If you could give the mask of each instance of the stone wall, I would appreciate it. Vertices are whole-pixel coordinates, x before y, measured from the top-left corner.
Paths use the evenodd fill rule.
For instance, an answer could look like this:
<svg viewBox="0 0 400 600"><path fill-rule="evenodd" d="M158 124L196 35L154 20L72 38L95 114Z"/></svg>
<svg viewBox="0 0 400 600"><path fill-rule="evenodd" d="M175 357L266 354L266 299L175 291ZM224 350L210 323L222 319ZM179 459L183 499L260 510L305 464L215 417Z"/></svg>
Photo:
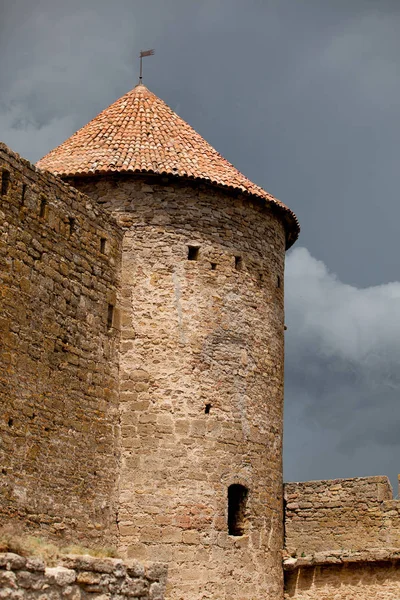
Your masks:
<svg viewBox="0 0 400 600"><path fill-rule="evenodd" d="M0 496L0 523L20 521L27 529L40 529L42 535L64 537L75 541L116 543L116 500L118 448L117 317L111 313L116 303L116 290L120 267L120 249L122 236L119 229L104 212L86 197L49 174L44 174L0 144Z"/></svg>
<svg viewBox="0 0 400 600"><path fill-rule="evenodd" d="M400 547L400 501L394 500L388 477L377 477L315 481L285 484L285 500L286 504L285 525L285 546L289 555L294 556L308 555L316 552L334 550L360 551L377 548Z"/></svg>
<svg viewBox="0 0 400 600"><path fill-rule="evenodd" d="M285 597L301 600L397 600L400 596L400 572L398 566L400 558L400 502L393 499L391 485L386 477L363 478L291 483L285 485L286 516L285 521Z"/></svg>
<svg viewBox="0 0 400 600"><path fill-rule="evenodd" d="M400 573L399 564L398 560L364 562L356 563L354 562L336 565L312 566L308 568L301 568L289 573L285 573L286 587L285 598L299 600L398 600L400 596Z"/></svg>
<svg viewBox="0 0 400 600"><path fill-rule="evenodd" d="M120 600L126 600L132 598L139 598L143 600L163 600L167 569L165 565L155 563L144 566L135 561L124 561L117 559L102 559L89 556L66 556L57 567L46 567L42 559L36 558L27 558L11 553L0 554L0 598L27 600L39 599L44 600L105 600L113 598Z"/></svg>
<svg viewBox="0 0 400 600"><path fill-rule="evenodd" d="M285 234L281 219L268 207L244 197L193 182L176 179L117 177L74 180L74 184L108 209L125 230L123 252L121 301L121 415L123 458L120 486L120 551L142 560L161 560L169 563L169 596L171 600L208 598L252 600L256 598L278 600L284 594L281 553L283 534L281 460L282 428L284 311L283 302L283 282ZM227 522L229 485L240 484L248 489L247 507L243 515L243 535L229 535Z"/></svg>

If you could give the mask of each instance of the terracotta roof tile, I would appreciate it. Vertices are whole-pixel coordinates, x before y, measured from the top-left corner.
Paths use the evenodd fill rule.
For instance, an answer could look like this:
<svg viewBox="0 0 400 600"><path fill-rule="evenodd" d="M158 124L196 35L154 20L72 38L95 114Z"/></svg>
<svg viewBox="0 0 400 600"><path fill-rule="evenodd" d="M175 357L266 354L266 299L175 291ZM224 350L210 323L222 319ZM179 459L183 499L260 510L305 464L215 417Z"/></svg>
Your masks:
<svg viewBox="0 0 400 600"><path fill-rule="evenodd" d="M63 177L68 177L119 172L124 173L148 172L158 174L176 175L204 181L220 186L226 187L258 197L277 207L284 214L287 233L287 246L292 245L297 238L299 231L299 225L294 213L281 202L245 177L225 159L167 105L143 85L138 85L110 106L59 146L51 151L37 163L37 167Z"/></svg>

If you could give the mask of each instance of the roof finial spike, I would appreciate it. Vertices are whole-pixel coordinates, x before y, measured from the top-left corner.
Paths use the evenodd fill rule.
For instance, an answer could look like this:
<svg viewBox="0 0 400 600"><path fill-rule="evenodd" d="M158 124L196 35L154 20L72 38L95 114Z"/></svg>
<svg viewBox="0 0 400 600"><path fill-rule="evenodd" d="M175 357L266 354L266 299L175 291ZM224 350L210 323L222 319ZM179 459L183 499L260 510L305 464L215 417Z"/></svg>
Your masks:
<svg viewBox="0 0 400 600"><path fill-rule="evenodd" d="M151 50L141 51L140 54L140 69L139 84L142 84L142 58L148 56L154 55L154 49L149 49Z"/></svg>

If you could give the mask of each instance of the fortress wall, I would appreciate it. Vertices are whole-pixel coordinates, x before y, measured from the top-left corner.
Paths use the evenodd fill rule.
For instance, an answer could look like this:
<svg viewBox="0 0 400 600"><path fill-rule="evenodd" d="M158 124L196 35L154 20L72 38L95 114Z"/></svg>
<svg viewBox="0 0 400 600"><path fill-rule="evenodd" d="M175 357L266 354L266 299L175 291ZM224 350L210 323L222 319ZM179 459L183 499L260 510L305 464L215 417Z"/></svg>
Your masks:
<svg viewBox="0 0 400 600"><path fill-rule="evenodd" d="M140 560L161 560L169 563L169 600L208 598L251 600L255 598L278 600L283 597L282 548L283 533L281 461L283 386L283 349L284 327L283 286L285 235L279 216L246 198L197 183L148 177L142 179L127 177L96 180L92 177L75 184L107 207L126 230L124 238L121 298L121 414L123 457L121 479L121 506L120 515L121 551ZM239 483L249 490L243 522L243 535L228 534L228 486ZM198 247L198 257L188 260L188 246Z"/></svg>
<svg viewBox="0 0 400 600"><path fill-rule="evenodd" d="M321 566L299 569L289 574L285 574L286 585L285 600L398 600L400 596L400 571L398 561L378 562L352 564Z"/></svg>
<svg viewBox="0 0 400 600"><path fill-rule="evenodd" d="M293 556L308 555L317 552L335 550L355 551L376 548L400 548L400 502L394 499L388 477L377 477L315 481L285 484L286 513L285 518L285 542L287 552Z"/></svg>
<svg viewBox="0 0 400 600"><path fill-rule="evenodd" d="M285 559L285 598L299 600L395 600L400 599L400 502L393 499L391 486L387 477L370 477L368 478L344 479L285 484L286 515L285 520L285 541L286 551L291 557Z"/></svg>
<svg viewBox="0 0 400 600"><path fill-rule="evenodd" d="M115 541L116 525L115 493L118 452L117 363L116 318L109 328L110 306L115 306L118 277L121 235L118 227L86 197L49 174L42 173L1 144L0 150L0 523L19 522L29 529L39 529L43 534L96 543L106 540L108 546Z"/></svg>

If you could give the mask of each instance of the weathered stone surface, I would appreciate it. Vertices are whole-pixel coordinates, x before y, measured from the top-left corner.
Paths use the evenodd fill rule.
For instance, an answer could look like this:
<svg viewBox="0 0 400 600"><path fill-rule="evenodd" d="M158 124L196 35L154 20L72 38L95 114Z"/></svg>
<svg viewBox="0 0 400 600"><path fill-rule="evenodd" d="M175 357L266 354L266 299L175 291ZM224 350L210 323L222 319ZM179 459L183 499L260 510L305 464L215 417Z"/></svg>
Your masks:
<svg viewBox="0 0 400 600"><path fill-rule="evenodd" d="M301 568L286 575L286 586L285 599L306 600L398 600L400 596L400 571L398 563L384 562L374 562L349 565L343 564Z"/></svg>
<svg viewBox="0 0 400 600"><path fill-rule="evenodd" d="M286 597L301 600L398 600L400 596L400 503L392 498L392 491L387 477L364 478L317 481L285 484L286 513L285 520L286 557L284 561Z"/></svg>
<svg viewBox="0 0 400 600"><path fill-rule="evenodd" d="M14 561L11 566L9 555L0 554L0 598L9 598L21 600L30 600L35 598L43 600L88 600L92 598L98 600L127 600L133 598L140 598L144 600L163 600L164 596L167 567L161 564L144 566L136 564L136 576L132 577L128 574L123 562L110 559L98 559L91 557L90 566L88 560L79 561L79 556L68 556L69 564L74 564L75 568L67 568L63 566L51 567L40 569L24 570L24 558L14 555ZM38 566L31 561L31 567ZM89 567L89 571L80 569ZM21 558L20 563L15 558Z"/></svg>
<svg viewBox="0 0 400 600"><path fill-rule="evenodd" d="M45 569L45 562L41 558L35 557L33 558L29 558L27 559L25 568L29 571L44 571Z"/></svg>
<svg viewBox="0 0 400 600"><path fill-rule="evenodd" d="M49 174L44 174L0 144L0 176L5 169L9 174L8 188L0 196L0 466L0 524L18 520L29 530L40 529L42 535L76 542L116 544L116 485L118 457L117 331L107 325L108 306L114 305L119 276L121 233L107 214L88 199ZM107 238L107 255L100 252L100 238Z"/></svg>
<svg viewBox="0 0 400 600"><path fill-rule="evenodd" d="M400 561L400 548L384 548L380 549L367 549L363 551L353 551L344 549L335 551L334 550L296 557L284 557L284 569L286 572L295 570L301 567L308 567L338 564L365 563L391 562Z"/></svg>
<svg viewBox="0 0 400 600"><path fill-rule="evenodd" d="M5 522L17 519L51 537L108 545L117 543L125 557L170 563L170 600L206 597L277 600L282 597L282 485L281 468L283 376L283 283L285 232L281 217L262 201L194 182L179 180L165 184L157 177L93 178L72 183L91 195L92 201L48 175L42 174L2 147L0 167L10 171L9 186L0 203L3 214L0 253L3 339L1 397L7 410L1 429L6 441L0 518ZM109 577L125 578L124 566L81 557L79 566L71 557L63 560L63 568L74 570L84 593L98 593ZM249 491L239 534L228 533L228 487L238 483ZM159 574L155 566L145 574L155 584ZM157 585L150 593L159 597Z"/></svg>
<svg viewBox="0 0 400 600"><path fill-rule="evenodd" d="M304 482L285 484L286 511L285 516L285 540L286 550L289 555L299 557L320 552L337 551L354 553L374 549L400 548L400 502L393 499L392 489L387 477L362 478Z"/></svg>
<svg viewBox="0 0 400 600"><path fill-rule="evenodd" d="M282 597L282 487L281 470L284 314L283 309L283 281L285 234L282 222L270 209L246 198L207 186L177 180L163 185L159 177L110 177L73 180L73 184L111 212L124 231L121 284L119 298L121 335L120 374L121 463L119 524L121 553L142 560L160 560L169 562L169 596L171 600L209 598L252 600L256 597L277 600ZM242 537L227 535L228 487L236 482L249 489L245 530ZM189 246L196 248L195 260L188 260ZM143 185L151 185L153 194L143 193Z"/></svg>
<svg viewBox="0 0 400 600"><path fill-rule="evenodd" d="M0 553L0 568L4 568L8 570L17 569L21 569L25 567L27 561L26 558L10 552L5 553Z"/></svg>
<svg viewBox="0 0 400 600"><path fill-rule="evenodd" d="M74 570L70 569L60 566L52 568L47 568L45 571L45 575L49 582L53 582L60 586L67 586L72 583L76 580L76 574Z"/></svg>

